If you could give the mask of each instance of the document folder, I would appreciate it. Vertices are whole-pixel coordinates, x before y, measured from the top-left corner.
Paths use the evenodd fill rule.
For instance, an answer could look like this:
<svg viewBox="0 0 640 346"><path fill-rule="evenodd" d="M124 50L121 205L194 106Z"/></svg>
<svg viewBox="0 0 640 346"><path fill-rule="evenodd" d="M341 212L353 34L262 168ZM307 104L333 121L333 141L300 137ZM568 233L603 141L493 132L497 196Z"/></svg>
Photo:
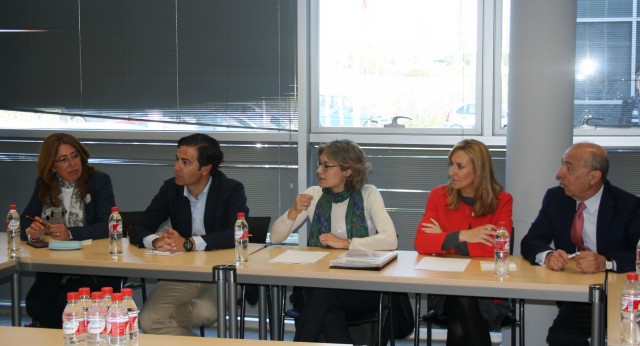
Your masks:
<svg viewBox="0 0 640 346"><path fill-rule="evenodd" d="M354 250L350 250L341 254L330 262L330 268L362 269L375 270L379 270L398 257L396 251L374 251Z"/></svg>

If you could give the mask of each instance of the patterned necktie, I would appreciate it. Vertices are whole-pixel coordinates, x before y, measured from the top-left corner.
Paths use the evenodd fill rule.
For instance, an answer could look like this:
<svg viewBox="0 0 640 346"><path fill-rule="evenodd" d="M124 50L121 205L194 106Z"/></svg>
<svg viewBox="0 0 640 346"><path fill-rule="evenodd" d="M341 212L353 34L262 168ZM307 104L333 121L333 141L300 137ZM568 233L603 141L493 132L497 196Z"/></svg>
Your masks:
<svg viewBox="0 0 640 346"><path fill-rule="evenodd" d="M571 229L571 239L574 244L576 244L578 251L582 251L586 250L584 246L583 237L584 219L583 212L586 207L585 202L580 202L577 210L574 216Z"/></svg>

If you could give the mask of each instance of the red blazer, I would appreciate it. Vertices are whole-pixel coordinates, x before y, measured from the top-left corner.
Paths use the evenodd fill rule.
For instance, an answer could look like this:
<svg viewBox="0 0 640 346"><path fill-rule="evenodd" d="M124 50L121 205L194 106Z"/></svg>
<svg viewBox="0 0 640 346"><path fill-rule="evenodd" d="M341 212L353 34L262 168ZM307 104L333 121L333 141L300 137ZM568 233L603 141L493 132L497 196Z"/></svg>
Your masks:
<svg viewBox="0 0 640 346"><path fill-rule="evenodd" d="M442 251L442 245L446 237L446 233L451 232L470 229L487 224L495 225L501 221L505 222L509 233L512 238L512 229L512 196L508 193L503 191L498 196L498 208L495 214L486 215L481 217L475 217L472 212L472 207L466 205L462 203L454 210L447 209L446 202L449 196L445 185L436 188L431 191L427 200L425 212L418 226L416 236L414 242L416 250L421 254L455 254L453 249L446 251ZM480 243L468 243L469 256L474 257L493 257L493 247ZM421 230L422 223L432 223L431 218L437 221L444 233L426 233Z"/></svg>

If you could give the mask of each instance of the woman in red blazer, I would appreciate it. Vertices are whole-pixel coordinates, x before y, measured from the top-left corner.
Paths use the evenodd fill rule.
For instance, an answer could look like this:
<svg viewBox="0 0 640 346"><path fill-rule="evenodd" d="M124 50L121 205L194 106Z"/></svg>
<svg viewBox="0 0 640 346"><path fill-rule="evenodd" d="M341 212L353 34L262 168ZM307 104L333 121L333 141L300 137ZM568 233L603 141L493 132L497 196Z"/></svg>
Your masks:
<svg viewBox="0 0 640 346"><path fill-rule="evenodd" d="M427 200L425 212L418 226L414 243L419 254L434 255L459 255L475 257L493 257L493 240L497 224L503 221L512 237L512 196L505 191L495 177L489 150L483 143L471 138L457 143L449 153L449 182L432 190ZM508 303L486 298L447 296L439 296L430 298L430 304L441 316L449 319L447 338L447 345L491 345L489 330L499 326L501 321L508 313Z"/></svg>

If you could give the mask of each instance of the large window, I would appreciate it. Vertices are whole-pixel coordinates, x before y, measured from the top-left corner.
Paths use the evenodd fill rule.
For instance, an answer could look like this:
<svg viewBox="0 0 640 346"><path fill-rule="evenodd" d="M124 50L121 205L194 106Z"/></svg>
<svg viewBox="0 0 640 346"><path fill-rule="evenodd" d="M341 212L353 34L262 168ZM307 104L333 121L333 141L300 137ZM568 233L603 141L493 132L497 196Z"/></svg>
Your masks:
<svg viewBox="0 0 640 346"><path fill-rule="evenodd" d="M112 129L135 130L166 130L267 131L297 131L297 4L295 0L233 0L118 0L100 1L78 0L3 0L0 4L0 127Z"/></svg>
<svg viewBox="0 0 640 346"><path fill-rule="evenodd" d="M482 101L478 95L482 60L481 43L482 23L478 22L479 0L318 0L317 65L318 69L317 110L317 124L319 128L354 127L458 128L471 129L478 128L482 107L476 103ZM506 119L506 108L502 113Z"/></svg>
<svg viewBox="0 0 640 346"><path fill-rule="evenodd" d="M298 130L298 109L302 109L313 136L337 133L480 135L505 135L508 122L510 0L234 0L121 0L101 1L79 0L6 0L0 2L0 128L61 128L94 129L262 132ZM638 36L638 0L577 0L574 119L578 135L604 135L637 134L639 98L634 75L640 70ZM298 72L304 73L304 88L298 88ZM299 37L298 28L309 30ZM299 105L299 89L305 92Z"/></svg>
<svg viewBox="0 0 640 346"><path fill-rule="evenodd" d="M637 106L635 100L637 93L633 77L639 66L637 58L637 27L638 15L637 10L638 2L634 0L606 1L599 0L578 0L576 36L576 67L574 125L591 125L584 128L626 128L638 126Z"/></svg>

